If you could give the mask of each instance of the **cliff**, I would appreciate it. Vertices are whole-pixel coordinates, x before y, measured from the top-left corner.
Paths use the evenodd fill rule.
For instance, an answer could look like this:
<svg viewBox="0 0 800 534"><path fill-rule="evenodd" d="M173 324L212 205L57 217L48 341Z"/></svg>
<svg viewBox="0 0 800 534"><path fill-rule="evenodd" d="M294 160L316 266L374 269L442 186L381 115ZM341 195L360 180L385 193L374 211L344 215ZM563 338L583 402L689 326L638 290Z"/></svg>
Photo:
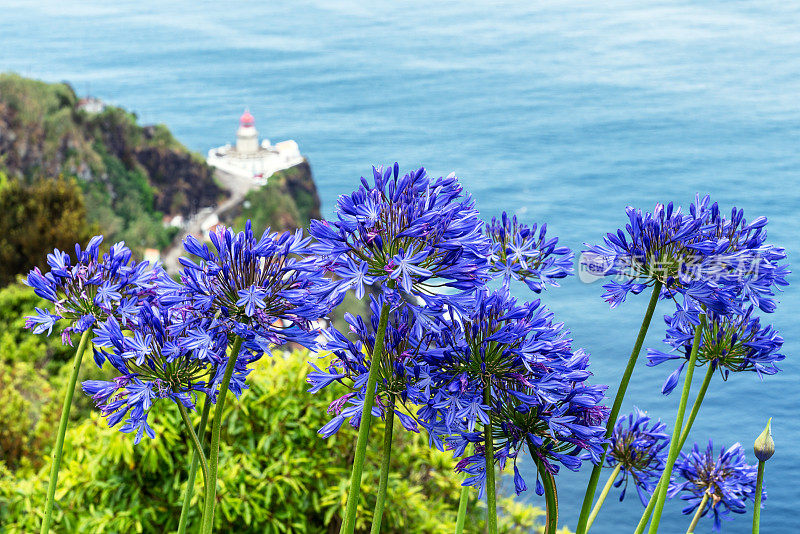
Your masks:
<svg viewBox="0 0 800 534"><path fill-rule="evenodd" d="M162 248L168 244L176 232L162 226L163 215L189 215L204 206L212 206L228 195L213 180L213 171L202 159L177 142L165 126L140 126L134 115L118 107L108 106L94 113L84 109L72 88L66 84L50 84L24 78L14 74L0 74L0 169L11 178L29 184L62 176L75 179L83 192L89 222L95 224L110 240L123 239L136 248L151 247Z"/></svg>
<svg viewBox="0 0 800 534"><path fill-rule="evenodd" d="M310 168L307 162L278 173L261 189L250 191L241 203L215 181L213 170L200 155L191 152L176 140L164 125L144 126L138 124L136 116L119 107L85 104L67 83L52 84L24 78L14 74L0 74L0 171L11 179L31 187L40 182L64 177L77 183L85 205L88 222L105 235L108 241L124 240L135 249L150 247L163 250L175 248L174 240L180 232L178 228L165 228L162 222L164 216L190 216L206 206L219 208L224 222L242 227L246 218L252 219L254 228L292 229L307 226L310 218L321 218L319 199Z"/></svg>

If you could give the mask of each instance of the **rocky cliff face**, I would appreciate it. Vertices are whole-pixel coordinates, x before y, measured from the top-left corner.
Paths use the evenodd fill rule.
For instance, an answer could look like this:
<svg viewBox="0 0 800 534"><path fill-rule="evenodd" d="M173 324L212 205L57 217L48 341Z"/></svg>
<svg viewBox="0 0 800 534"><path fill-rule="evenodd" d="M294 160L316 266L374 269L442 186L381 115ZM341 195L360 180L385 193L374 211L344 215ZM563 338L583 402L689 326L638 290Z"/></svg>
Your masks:
<svg viewBox="0 0 800 534"><path fill-rule="evenodd" d="M98 113L90 113L81 109L74 91L67 84L50 84L23 78L13 74L0 74L0 165L10 177L26 180L52 177L62 174L79 178L82 182L103 182L112 199L123 192L115 190L115 179L110 174L119 171L118 161L125 172L142 174L151 189L153 204L142 208L169 215L189 214L200 207L214 205L225 193L214 183L212 171L201 158L191 153L173 138L164 126L139 126L134 115L119 108L109 107Z"/></svg>

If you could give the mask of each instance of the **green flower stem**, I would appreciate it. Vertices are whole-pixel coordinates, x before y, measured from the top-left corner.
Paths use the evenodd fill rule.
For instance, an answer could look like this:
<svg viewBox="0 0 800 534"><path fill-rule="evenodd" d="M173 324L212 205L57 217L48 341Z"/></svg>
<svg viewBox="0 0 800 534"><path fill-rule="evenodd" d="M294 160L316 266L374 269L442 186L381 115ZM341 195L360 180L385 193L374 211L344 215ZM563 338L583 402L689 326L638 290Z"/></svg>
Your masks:
<svg viewBox="0 0 800 534"><path fill-rule="evenodd" d="M653 290L633 349L624 372L611 409L607 422L605 438L609 439L612 434L630 379L634 369L656 307L662 284L659 280L655 280ZM608 445L605 444L603 454L599 463L593 468L584 498L580 514L576 534L585 534L587 529L587 522L605 458Z"/></svg>
<svg viewBox="0 0 800 534"><path fill-rule="evenodd" d="M461 494L460 497L456 523L455 534L463 534L463 532L468 504L470 487L462 484Z"/></svg>
<svg viewBox="0 0 800 534"><path fill-rule="evenodd" d="M679 451L680 433L683 428L683 421L687 402L700 343L705 324L705 315L701 315L700 323L695 329L695 333L691 352L684 382L682 394L679 403L669 453L662 478L666 476L668 481L670 474L671 474ZM658 530L663 509L666 498L667 491L661 491L658 495L649 529L649 534L655 534ZM677 440L674 436L679 436Z"/></svg>
<svg viewBox="0 0 800 534"><path fill-rule="evenodd" d="M369 434L371 419L371 411L374 404L374 398L378 375L380 371L380 364L384 351L384 341L390 309L390 305L386 302L382 307L376 337L375 345L366 388L366 393L357 440L349 491L344 519L341 527L340 534L353 534L355 529L356 517L360 493L361 478Z"/></svg>
<svg viewBox="0 0 800 534"><path fill-rule="evenodd" d="M709 365L700 390L695 400L687 421L684 425L680 438L678 449L682 449L686 441L704 398L715 370L713 366ZM652 495L636 529L634 534L642 534L651 516L659 494L669 482L669 477L663 473Z"/></svg>
<svg viewBox="0 0 800 534"><path fill-rule="evenodd" d="M699 392L695 400L688 418L681 433L678 447L679 451L684 446L704 398L715 370L715 366L709 365Z"/></svg>
<svg viewBox="0 0 800 534"><path fill-rule="evenodd" d="M496 492L493 437L492 430L491 417L488 413L489 423L484 425L485 466L486 480L487 512L487 530L488 534L497 534L497 519ZM488 378L484 390L484 401L487 406L491 406L491 380Z"/></svg>
<svg viewBox="0 0 800 534"><path fill-rule="evenodd" d="M91 330L87 329L82 334L74 359L73 367L66 390L56 442L52 452L52 463L45 507L45 513L40 532L44 534L48 533L52 519L52 513L56 488L61 461L64 441L71 406L78 375L84 353L88 345Z"/></svg>
<svg viewBox="0 0 800 534"><path fill-rule="evenodd" d="M193 492L197 469L201 457L204 465L204 480L207 484L207 463L204 455L202 452L202 445L204 440L206 427L212 401L206 396L199 426L197 431L198 445L201 455L198 455L197 449L194 450L190 466L187 482L187 488L182 507L178 530L178 534L185 534L188 522L189 509Z"/></svg>
<svg viewBox="0 0 800 534"><path fill-rule="evenodd" d="M554 475L546 470L542 461L534 456L534 460L537 466L540 475L541 475L546 505L546 518L544 534L556 534L558 529L558 498ZM535 450L529 441L529 446L531 451Z"/></svg>
<svg viewBox="0 0 800 534"><path fill-rule="evenodd" d="M226 397L231 379L242 343L242 338L237 336L232 345L222 382L219 389L212 426L212 433L208 464L208 477L206 481L202 527L202 534L209 534L213 531L214 519L214 512L216 497L216 486L218 475L219 447L223 413Z"/></svg>
<svg viewBox="0 0 800 534"><path fill-rule="evenodd" d="M207 482L209 474L208 471L208 467L205 456L203 453L202 446L195 432L188 415L186 408L182 403L178 403L180 414L189 435L195 454L199 455L199 459L203 474L204 482Z"/></svg>
<svg viewBox="0 0 800 534"><path fill-rule="evenodd" d="M611 488L614 481L618 475L621 469L621 464L617 463L607 481L587 521L586 529L587 533L590 529Z"/></svg>
<svg viewBox="0 0 800 534"><path fill-rule="evenodd" d="M703 497L699 506L696 512L693 517L691 522L687 530L687 534L693 534L694 531L704 510L709 498L709 494L706 492Z"/></svg>
<svg viewBox="0 0 800 534"><path fill-rule="evenodd" d="M394 395L390 394L386 413L386 417L380 476L376 505L374 510L372 526L370 532L372 534L379 534L382 520L388 483L388 476L390 465L393 432L394 412Z"/></svg>
<svg viewBox="0 0 800 534"><path fill-rule="evenodd" d="M765 461L759 461L757 475L757 483L755 497L753 517L753 523L752 534L759 534L760 526L760 517L762 494L763 481L765 466Z"/></svg>

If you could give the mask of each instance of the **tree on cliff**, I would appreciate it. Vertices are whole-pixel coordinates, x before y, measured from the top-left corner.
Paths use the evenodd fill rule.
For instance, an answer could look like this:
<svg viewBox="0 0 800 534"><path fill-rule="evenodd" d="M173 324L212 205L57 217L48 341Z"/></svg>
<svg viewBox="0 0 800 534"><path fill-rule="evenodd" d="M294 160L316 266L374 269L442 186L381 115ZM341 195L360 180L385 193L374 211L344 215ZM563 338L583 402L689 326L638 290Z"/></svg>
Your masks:
<svg viewBox="0 0 800 534"><path fill-rule="evenodd" d="M55 248L72 252L75 242L86 242L92 230L87 222L86 211L80 189L74 181L60 177L54 180L38 180L29 185L8 178L0 171L0 268L0 286L4 286L14 281L15 277L44 262L47 254Z"/></svg>

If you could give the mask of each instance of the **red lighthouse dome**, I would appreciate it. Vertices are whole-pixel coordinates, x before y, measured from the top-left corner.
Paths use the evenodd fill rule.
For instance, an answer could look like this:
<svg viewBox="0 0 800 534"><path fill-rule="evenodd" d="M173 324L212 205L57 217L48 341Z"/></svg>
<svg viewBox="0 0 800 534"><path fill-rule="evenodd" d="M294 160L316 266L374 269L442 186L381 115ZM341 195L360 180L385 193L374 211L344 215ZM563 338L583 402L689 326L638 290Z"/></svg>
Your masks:
<svg viewBox="0 0 800 534"><path fill-rule="evenodd" d="M249 111L250 110L246 110L241 116L239 120L240 122L240 126L246 127L250 127L254 126L254 118Z"/></svg>

